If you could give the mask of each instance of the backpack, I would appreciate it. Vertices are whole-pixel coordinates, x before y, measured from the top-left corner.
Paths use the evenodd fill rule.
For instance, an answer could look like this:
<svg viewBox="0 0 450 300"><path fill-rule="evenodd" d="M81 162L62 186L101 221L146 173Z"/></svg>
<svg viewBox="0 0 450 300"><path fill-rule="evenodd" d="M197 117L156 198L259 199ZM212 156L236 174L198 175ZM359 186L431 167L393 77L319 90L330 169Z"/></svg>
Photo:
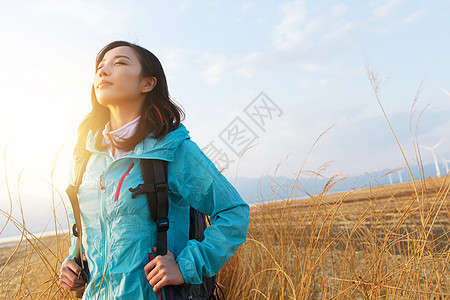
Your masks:
<svg viewBox="0 0 450 300"><path fill-rule="evenodd" d="M146 194L151 216L157 227L157 247L156 255L165 255L167 252L167 231L169 227L168 214L168 198L167 161L156 159L141 159L140 164L144 181L144 183L129 189L134 199L138 194ZM81 237L82 233L80 214L78 199L78 190L91 153L89 152L80 159L75 161L75 186L70 185L66 190L72 205L74 215L75 223L72 228L73 235L77 237L77 241L76 245L74 259L81 268L80 275L86 283L89 278L89 270L86 259L82 255ZM203 282L200 284L185 284L174 286L164 286L166 299L219 299L217 294L219 289L223 297L223 293L216 281L216 276L208 277L203 276ZM195 239L201 242L204 238L203 232L210 223L209 217L190 206L190 216L189 239ZM81 298L84 292L84 289L77 291L76 296Z"/></svg>

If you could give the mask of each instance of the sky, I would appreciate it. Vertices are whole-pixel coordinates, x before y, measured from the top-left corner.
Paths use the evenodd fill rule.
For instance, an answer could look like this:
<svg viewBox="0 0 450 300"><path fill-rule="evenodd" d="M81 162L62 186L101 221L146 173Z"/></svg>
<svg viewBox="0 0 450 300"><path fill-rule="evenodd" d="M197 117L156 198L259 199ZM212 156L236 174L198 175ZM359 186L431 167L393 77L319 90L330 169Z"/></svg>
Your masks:
<svg viewBox="0 0 450 300"><path fill-rule="evenodd" d="M68 167L75 140L77 126L90 109L90 94L96 56L102 47L115 40L124 40L138 44L150 50L160 59L166 74L171 97L187 113L184 122L192 138L219 168L228 167L222 172L232 183L236 177L258 178L264 175L292 177L301 171L304 176L319 170L325 176L342 175L347 176L385 169L395 169L405 165L402 150L410 164L416 164L415 143L431 147L442 141L436 151L439 159L450 159L450 94L450 2L446 1L259 1L43 1L1 1L0 24L2 67L0 71L1 104L0 117L0 152L2 159L0 178L0 209L6 210L20 198L25 209L31 212L42 212L60 204L67 183ZM430 151L419 147L422 162L427 163L434 161ZM377 79L377 96L369 79L369 72ZM388 120L399 142L399 147L388 125Z"/></svg>

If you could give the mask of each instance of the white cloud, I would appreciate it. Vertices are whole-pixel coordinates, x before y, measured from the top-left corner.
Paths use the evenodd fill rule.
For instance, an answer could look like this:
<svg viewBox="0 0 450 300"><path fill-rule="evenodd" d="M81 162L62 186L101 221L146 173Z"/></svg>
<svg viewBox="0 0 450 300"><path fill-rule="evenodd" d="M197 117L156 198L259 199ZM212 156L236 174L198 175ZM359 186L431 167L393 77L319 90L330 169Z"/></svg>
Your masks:
<svg viewBox="0 0 450 300"><path fill-rule="evenodd" d="M239 60L236 64L235 68L236 68L237 73L242 75L245 77L249 78L253 77L254 73L258 71L262 71L263 69L267 68L267 64L272 63L268 59L268 54L259 52L253 52ZM274 66L269 66L272 67Z"/></svg>
<svg viewBox="0 0 450 300"><path fill-rule="evenodd" d="M352 22L348 22L332 31L323 35L322 39L326 42L332 42L337 41L335 42L341 41L345 39L350 36L349 35L350 31L354 29L355 25L356 24Z"/></svg>
<svg viewBox="0 0 450 300"><path fill-rule="evenodd" d="M307 11L304 5L303 1L293 1L295 2L286 3L281 6L281 10L283 14L283 18L280 24L276 28L274 32L273 43L277 50L287 50L291 49L295 47L301 43L305 43L309 34L305 29L305 27L309 27L309 32L311 32L311 27L314 27L314 24L312 23L307 26L306 21L307 15Z"/></svg>
<svg viewBox="0 0 450 300"><path fill-rule="evenodd" d="M201 72L201 76L204 78L207 83L211 85L216 84L225 73L229 73L232 68L234 63L230 60L223 56L214 56L210 54L205 54L204 56L207 61L210 61L209 65L206 69Z"/></svg>
<svg viewBox="0 0 450 300"><path fill-rule="evenodd" d="M241 9L245 11L253 7L254 5L253 1L248 1L243 3L242 2Z"/></svg>
<svg viewBox="0 0 450 300"><path fill-rule="evenodd" d="M261 24L265 22L265 19L261 17L260 17L253 19L253 21L254 23Z"/></svg>
<svg viewBox="0 0 450 300"><path fill-rule="evenodd" d="M401 21L402 26L403 25L416 22L418 20L424 15L426 11L423 9L419 9L408 16Z"/></svg>
<svg viewBox="0 0 450 300"><path fill-rule="evenodd" d="M419 20L426 12L424 9L420 9L406 16L404 16L392 17L390 21L386 20L383 22L377 22L377 23L382 25L375 26L374 31L373 29L374 34L381 35L387 35L404 26L406 26Z"/></svg>
<svg viewBox="0 0 450 300"><path fill-rule="evenodd" d="M328 72L332 69L339 68L349 55L348 52L358 51L359 47L356 40L352 39L352 34L358 24L352 21L346 21L343 17L348 8L342 4L331 7L326 11L320 14L314 13L314 9L307 9L305 1L293 1L281 5L280 10L282 17L280 22L274 28L269 37L271 41L269 50L263 51L255 51L248 54L229 58L222 56L209 56L207 61L203 60L203 64L208 65L202 74L208 84L216 84L224 75L231 74L251 78L256 74L266 71L272 71L278 68L295 66L303 70Z"/></svg>
<svg viewBox="0 0 450 300"><path fill-rule="evenodd" d="M185 57L188 55L188 51L184 49L174 48L165 48L161 50L162 54L161 56L161 60L165 60L164 61L163 65L167 68L177 69L186 67L187 65L185 61Z"/></svg>
<svg viewBox="0 0 450 300"><path fill-rule="evenodd" d="M177 8L180 10L185 11L189 9L188 5L185 3L181 5Z"/></svg>
<svg viewBox="0 0 450 300"><path fill-rule="evenodd" d="M415 22L419 20L427 11L423 8L419 9L410 13L405 5L403 0L391 0L376 8L373 13L372 17L369 18L369 20L373 25L373 33L377 35L387 35L402 27Z"/></svg>
<svg viewBox="0 0 450 300"><path fill-rule="evenodd" d="M109 34L115 33L122 28L125 21L125 16L131 15L126 5L122 5L115 7L107 2L95 1L79 1L75 0L59 1L44 0L32 2L32 4L24 7L31 15L40 17L40 18L60 16L67 21L72 18L81 23L77 26L84 25L88 26L98 33Z"/></svg>
<svg viewBox="0 0 450 300"><path fill-rule="evenodd" d="M385 3L375 9L373 13L372 20L377 20L384 19L392 15L394 12L399 6L403 1L404 0L387 0Z"/></svg>
<svg viewBox="0 0 450 300"><path fill-rule="evenodd" d="M344 13L348 11L348 7L345 5L341 3L332 7L330 11L332 15L336 17L340 16Z"/></svg>

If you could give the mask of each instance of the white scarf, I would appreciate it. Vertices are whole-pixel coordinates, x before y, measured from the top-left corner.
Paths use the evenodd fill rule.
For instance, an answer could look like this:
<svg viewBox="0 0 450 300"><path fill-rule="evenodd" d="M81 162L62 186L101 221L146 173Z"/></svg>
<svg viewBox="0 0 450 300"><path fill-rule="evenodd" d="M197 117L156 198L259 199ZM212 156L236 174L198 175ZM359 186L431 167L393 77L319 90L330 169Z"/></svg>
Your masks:
<svg viewBox="0 0 450 300"><path fill-rule="evenodd" d="M110 122L107 123L102 133L108 146L108 150L111 155L116 159L122 157L132 151L124 151L116 147L118 141L122 141L131 137L135 133L138 122L139 122L140 116L139 117L117 129L111 132Z"/></svg>

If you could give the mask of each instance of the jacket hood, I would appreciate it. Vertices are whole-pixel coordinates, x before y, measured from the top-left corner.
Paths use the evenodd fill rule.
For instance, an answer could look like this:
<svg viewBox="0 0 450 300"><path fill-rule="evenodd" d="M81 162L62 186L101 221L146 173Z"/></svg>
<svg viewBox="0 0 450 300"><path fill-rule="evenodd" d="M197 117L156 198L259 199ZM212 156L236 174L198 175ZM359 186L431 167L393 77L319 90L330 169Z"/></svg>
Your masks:
<svg viewBox="0 0 450 300"><path fill-rule="evenodd" d="M135 146L134 150L125 156L131 158L157 158L166 160L170 162L174 160L175 151L184 139L190 139L189 132L186 128L183 123L180 123L177 129L170 131L162 140L155 139L150 137L153 132L149 134L146 138ZM90 152L106 155L110 155L104 151L100 151L95 148L95 142L98 135L103 133L99 130L93 135L91 129L87 135L86 144L86 150ZM106 145L106 142L103 138L103 144Z"/></svg>

